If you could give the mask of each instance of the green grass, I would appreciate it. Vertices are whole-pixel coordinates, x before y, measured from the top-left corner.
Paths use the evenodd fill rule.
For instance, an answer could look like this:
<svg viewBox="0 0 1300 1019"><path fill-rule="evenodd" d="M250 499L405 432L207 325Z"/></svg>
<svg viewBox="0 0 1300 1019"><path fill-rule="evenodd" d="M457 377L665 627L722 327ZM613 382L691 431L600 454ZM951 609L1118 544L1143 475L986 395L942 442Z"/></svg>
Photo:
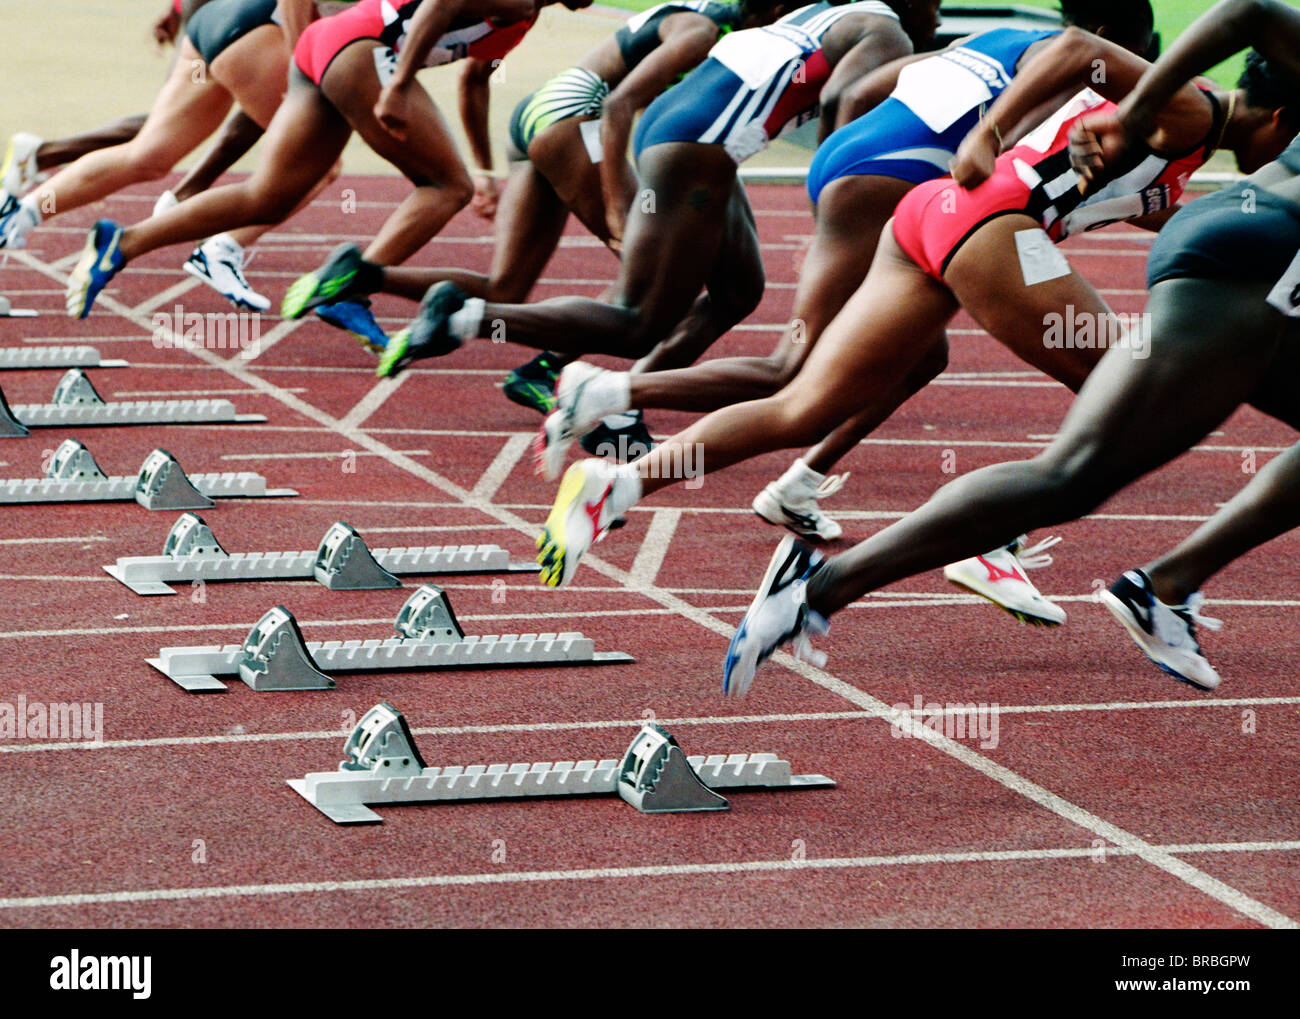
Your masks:
<svg viewBox="0 0 1300 1019"><path fill-rule="evenodd" d="M1212 6L1215 0L1151 0L1156 20L1156 26L1166 46L1193 21ZM957 0L953 5L981 7L993 6L1020 5L1054 9L1060 8L1057 0ZM1209 75L1225 87L1234 84L1243 67L1243 58L1238 56L1212 70ZM663 0L598 0L602 4L634 11L644 10Z"/></svg>

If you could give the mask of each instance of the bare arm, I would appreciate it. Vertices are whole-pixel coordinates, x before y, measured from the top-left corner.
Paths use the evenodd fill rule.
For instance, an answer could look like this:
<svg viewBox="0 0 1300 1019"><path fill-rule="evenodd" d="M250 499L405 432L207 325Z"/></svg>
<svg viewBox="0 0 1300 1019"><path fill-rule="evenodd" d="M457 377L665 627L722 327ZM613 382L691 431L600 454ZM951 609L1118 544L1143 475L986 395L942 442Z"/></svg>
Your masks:
<svg viewBox="0 0 1300 1019"><path fill-rule="evenodd" d="M1136 85L1150 65L1128 51L1073 26L1064 31L1020 72L963 142L953 163L953 178L964 188L976 187L991 175L997 155L1002 151L1002 138L1038 108L1065 90L1090 88L1112 101L1122 101ZM1149 141L1158 151L1182 151L1198 143L1209 129L1212 113L1201 91L1190 84L1177 91L1159 116L1159 129Z"/></svg>
<svg viewBox="0 0 1300 1019"><path fill-rule="evenodd" d="M611 93L603 102L600 131L602 158L599 168L602 194L608 224L614 240L621 240L628 211L622 205L627 191L627 153L634 117L672 84L678 76L698 65L705 57L718 38L715 23L698 14L671 15L661 25L661 42Z"/></svg>
<svg viewBox="0 0 1300 1019"><path fill-rule="evenodd" d="M470 209L485 219L493 219L497 204L497 187L491 171L493 167L488 120L490 101L490 78L495 68L493 61L472 58L465 61L458 84L459 112L471 153L476 165L476 172L472 174L475 192Z"/></svg>
<svg viewBox="0 0 1300 1019"><path fill-rule="evenodd" d="M468 14L497 19L505 25L530 17L534 10L532 0L429 0L419 7L409 26L405 43L399 55L393 78L382 90L375 109L375 116L394 137L404 141L407 112L405 90L413 81L435 45L459 15Z"/></svg>
<svg viewBox="0 0 1300 1019"><path fill-rule="evenodd" d="M846 90L864 76L886 64L912 54L912 46L910 40L899 25L889 20L884 20L883 26L868 28L834 63L833 69L819 96L820 108L819 143L825 140L838 122L841 98ZM830 58L833 54L834 40L829 38L824 50ZM839 28L838 24L831 29L832 34Z"/></svg>

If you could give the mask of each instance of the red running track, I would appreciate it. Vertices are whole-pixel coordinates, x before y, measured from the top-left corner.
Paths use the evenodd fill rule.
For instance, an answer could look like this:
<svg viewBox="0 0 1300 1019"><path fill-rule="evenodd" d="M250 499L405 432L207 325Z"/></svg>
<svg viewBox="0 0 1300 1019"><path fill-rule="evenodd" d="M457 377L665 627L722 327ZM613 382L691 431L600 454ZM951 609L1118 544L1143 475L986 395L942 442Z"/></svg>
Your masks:
<svg viewBox="0 0 1300 1019"><path fill-rule="evenodd" d="M139 598L100 571L118 556L157 553L174 516L125 503L0 509L0 703L101 702L104 744L9 737L0 740L0 925L19 926L773 925L1226 927L1293 924L1300 915L1300 744L1296 737L1300 538L1287 536L1225 571L1207 593L1228 626L1205 643L1225 682L1213 696L1174 683L1147 663L1091 595L1098 584L1174 543L1242 485L1248 454L1261 464L1295 436L1246 410L1199 448L1069 528L1039 586L1066 606L1069 622L1057 631L1029 629L927 574L868 598L836 620L825 671L781 658L742 703L724 701L718 685L725 646L779 534L753 519L748 500L790 460L769 455L637 507L563 592L541 589L532 576L447 578L457 612L469 633L579 629L638 660L626 667L344 675L335 691L258 695L237 683L226 696L187 696L143 663L162 646L237 642L267 607L286 603L313 640L384 636L404 592L331 592L311 582L209 585L201 597ZM0 269L0 291L43 313L37 320L0 320L0 345L89 342L132 367L90 372L106 399L227 394L266 425L47 430L0 445L0 477L39 477L45 452L76 433L110 473L133 473L149 448L165 445L190 472L256 469L300 499L225 501L204 515L230 551L310 548L334 519L347 518L377 545L495 542L526 558L555 490L531 473L525 448L538 419L499 396L501 374L530 353L484 342L377 389L370 356L328 326L263 321L265 349L252 361L152 346L154 311L226 312L224 302L177 272L184 250L155 254L123 274L84 323L62 316L62 280L92 219L142 217L153 197L139 190L60 219ZM729 814L644 817L614 798L386 808L382 827L338 829L287 789L285 779L336 766L348 723L380 699L404 710L430 764L461 764L616 757L645 717L659 718L691 753L771 751L839 781L835 791L734 794ZM948 372L850 457L851 482L830 505L855 541L918 503L956 471L1033 454L1062 418L1069 396L960 319ZM355 213L323 200L261 245L249 276L275 298L344 235L367 240L404 190L397 180L354 178ZM760 310L715 353L766 353L789 312L799 255L811 227L801 188L752 187L770 285ZM1145 236L1114 229L1070 242L1067 252L1121 312L1140 310ZM998 739L898 739L881 710L920 702L998 705ZM535 295L598 294L614 271L614 259L574 229ZM481 222L463 214L416 261L486 267L491 246ZM58 371L0 373L10 403L46 402ZM375 307L392 330L411 306L384 298ZM651 427L668 434L689 418L655 411Z"/></svg>

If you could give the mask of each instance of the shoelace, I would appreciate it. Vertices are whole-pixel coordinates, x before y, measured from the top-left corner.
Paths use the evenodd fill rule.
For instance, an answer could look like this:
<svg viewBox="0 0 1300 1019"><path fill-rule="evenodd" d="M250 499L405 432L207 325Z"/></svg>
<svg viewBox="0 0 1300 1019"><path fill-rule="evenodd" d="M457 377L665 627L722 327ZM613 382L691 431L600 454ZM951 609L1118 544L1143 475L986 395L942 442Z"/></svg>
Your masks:
<svg viewBox="0 0 1300 1019"><path fill-rule="evenodd" d="M815 491L815 498L819 500L834 494L840 490L850 476L850 471L839 475L828 475Z"/></svg>
<svg viewBox="0 0 1300 1019"><path fill-rule="evenodd" d="M1045 551L1061 542L1062 538L1050 536L1029 547L1023 547L1023 542L1027 541L1027 536L1021 536L1013 544L1010 550L1022 567L1029 569L1036 569L1048 566L1053 562L1053 556Z"/></svg>
<svg viewBox="0 0 1300 1019"><path fill-rule="evenodd" d="M1188 598L1183 608L1188 618L1198 625L1212 631L1220 631L1223 626L1223 621L1219 619L1202 615L1198 612L1204 602L1204 598L1200 592L1193 592Z"/></svg>
<svg viewBox="0 0 1300 1019"><path fill-rule="evenodd" d="M798 660L807 662L817 668L823 668L827 661L826 653L813 647L811 641L813 635L825 635L829 629L829 622L824 616L808 607L805 602L803 606L804 616L803 624L793 641L792 650L793 656ZM799 580L792 587L792 593L794 597L801 600L806 597L803 591L805 581Z"/></svg>

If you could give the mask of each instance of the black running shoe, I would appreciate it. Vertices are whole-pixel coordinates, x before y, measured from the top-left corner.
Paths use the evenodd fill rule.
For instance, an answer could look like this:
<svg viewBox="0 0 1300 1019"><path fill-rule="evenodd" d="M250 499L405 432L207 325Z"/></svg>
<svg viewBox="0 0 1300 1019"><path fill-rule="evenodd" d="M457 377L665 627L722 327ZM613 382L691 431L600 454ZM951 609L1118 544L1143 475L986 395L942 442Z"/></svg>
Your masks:
<svg viewBox="0 0 1300 1019"><path fill-rule="evenodd" d="M615 428L607 425L608 418L581 438L580 442L583 449L592 456L614 458L623 463L632 462L648 454L656 446L643 420L641 411L637 410L610 417L626 419L628 423Z"/></svg>
<svg viewBox="0 0 1300 1019"><path fill-rule="evenodd" d="M555 400L555 389L560 371L553 363L554 356L548 352L543 352L525 364L512 370L503 383L503 394L512 402L544 414L549 413L553 408Z"/></svg>
<svg viewBox="0 0 1300 1019"><path fill-rule="evenodd" d="M390 340L376 370L378 377L394 376L415 360L447 355L462 346L462 341L450 333L450 316L464 306L466 295L450 281L443 281L432 286L425 294L416 317L410 325Z"/></svg>

